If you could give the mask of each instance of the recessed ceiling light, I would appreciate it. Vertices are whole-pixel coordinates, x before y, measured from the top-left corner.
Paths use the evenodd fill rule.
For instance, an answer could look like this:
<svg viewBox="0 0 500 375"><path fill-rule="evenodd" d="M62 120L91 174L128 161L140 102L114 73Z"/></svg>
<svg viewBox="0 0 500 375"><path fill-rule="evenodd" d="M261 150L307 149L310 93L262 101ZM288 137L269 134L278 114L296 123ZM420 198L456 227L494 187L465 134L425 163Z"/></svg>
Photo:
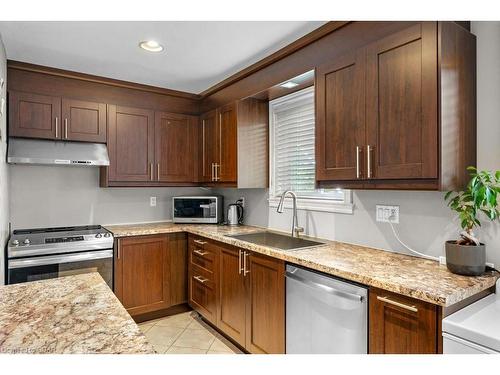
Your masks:
<svg viewBox="0 0 500 375"><path fill-rule="evenodd" d="M299 84L296 83L292 81L289 81L280 85L281 87L286 88L288 89L293 88L299 85Z"/></svg>
<svg viewBox="0 0 500 375"><path fill-rule="evenodd" d="M149 41L143 41L139 43L139 45L141 48L150 52L160 52L164 49L163 46L156 41L152 40L147 40Z"/></svg>

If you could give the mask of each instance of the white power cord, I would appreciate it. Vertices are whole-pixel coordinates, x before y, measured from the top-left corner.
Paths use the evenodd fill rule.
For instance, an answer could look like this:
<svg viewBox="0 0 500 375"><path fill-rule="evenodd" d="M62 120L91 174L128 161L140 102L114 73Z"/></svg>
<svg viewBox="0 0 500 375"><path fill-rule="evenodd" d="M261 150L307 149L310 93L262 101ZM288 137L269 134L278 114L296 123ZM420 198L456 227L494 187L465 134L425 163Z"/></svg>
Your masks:
<svg viewBox="0 0 500 375"><path fill-rule="evenodd" d="M404 247L411 252L420 256L427 259L434 260L439 262L439 258L424 254L414 250L404 243L399 237L393 225L392 221L393 215L388 216L388 222L390 225L393 233L398 242Z"/></svg>

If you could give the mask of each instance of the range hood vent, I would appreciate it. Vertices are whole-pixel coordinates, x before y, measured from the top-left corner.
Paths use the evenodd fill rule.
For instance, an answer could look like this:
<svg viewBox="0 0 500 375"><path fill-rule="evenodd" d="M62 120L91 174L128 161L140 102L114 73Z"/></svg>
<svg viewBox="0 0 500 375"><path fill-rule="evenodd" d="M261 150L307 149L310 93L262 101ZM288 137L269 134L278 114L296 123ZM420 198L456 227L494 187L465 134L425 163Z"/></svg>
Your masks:
<svg viewBox="0 0 500 375"><path fill-rule="evenodd" d="M53 165L78 166L108 166L110 165L107 149L105 144L77 142L68 142L45 140L41 140L14 138L9 138L7 162L11 164Z"/></svg>

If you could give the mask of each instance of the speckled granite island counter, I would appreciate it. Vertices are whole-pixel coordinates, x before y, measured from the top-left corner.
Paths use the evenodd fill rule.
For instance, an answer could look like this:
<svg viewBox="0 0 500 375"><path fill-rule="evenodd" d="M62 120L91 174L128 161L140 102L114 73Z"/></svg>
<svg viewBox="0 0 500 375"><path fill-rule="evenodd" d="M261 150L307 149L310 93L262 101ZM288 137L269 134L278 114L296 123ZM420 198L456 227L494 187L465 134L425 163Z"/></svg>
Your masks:
<svg viewBox="0 0 500 375"><path fill-rule="evenodd" d="M117 237L121 237L180 232L185 232L201 236L259 253L346 279L397 293L445 307L453 305L479 293L495 285L497 276L491 272L479 277L469 277L457 275L448 271L446 267L434 261L376 249L333 241L320 240L326 245L302 250L285 251L269 247L256 245L226 236L228 235L256 232L266 229L249 226L231 227L227 226L188 224L174 224L170 222L127 225L117 225L105 227Z"/></svg>
<svg viewBox="0 0 500 375"><path fill-rule="evenodd" d="M66 354L72 353L145 354L155 352L135 323L97 272L79 275L5 286L0 287L0 353L15 353Z"/></svg>

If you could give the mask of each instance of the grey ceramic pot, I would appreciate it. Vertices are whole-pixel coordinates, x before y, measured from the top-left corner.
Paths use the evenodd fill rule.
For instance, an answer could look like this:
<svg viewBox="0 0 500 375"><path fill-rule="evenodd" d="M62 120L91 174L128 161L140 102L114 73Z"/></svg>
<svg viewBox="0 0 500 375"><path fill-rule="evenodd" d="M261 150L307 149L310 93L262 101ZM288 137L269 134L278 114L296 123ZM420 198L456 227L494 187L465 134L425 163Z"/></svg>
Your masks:
<svg viewBox="0 0 500 375"><path fill-rule="evenodd" d="M486 255L485 252L485 245L473 246L462 245L456 244L456 241L447 241L445 245L446 255L446 260L447 268L452 272L456 274L471 276L479 276L485 272Z"/></svg>

